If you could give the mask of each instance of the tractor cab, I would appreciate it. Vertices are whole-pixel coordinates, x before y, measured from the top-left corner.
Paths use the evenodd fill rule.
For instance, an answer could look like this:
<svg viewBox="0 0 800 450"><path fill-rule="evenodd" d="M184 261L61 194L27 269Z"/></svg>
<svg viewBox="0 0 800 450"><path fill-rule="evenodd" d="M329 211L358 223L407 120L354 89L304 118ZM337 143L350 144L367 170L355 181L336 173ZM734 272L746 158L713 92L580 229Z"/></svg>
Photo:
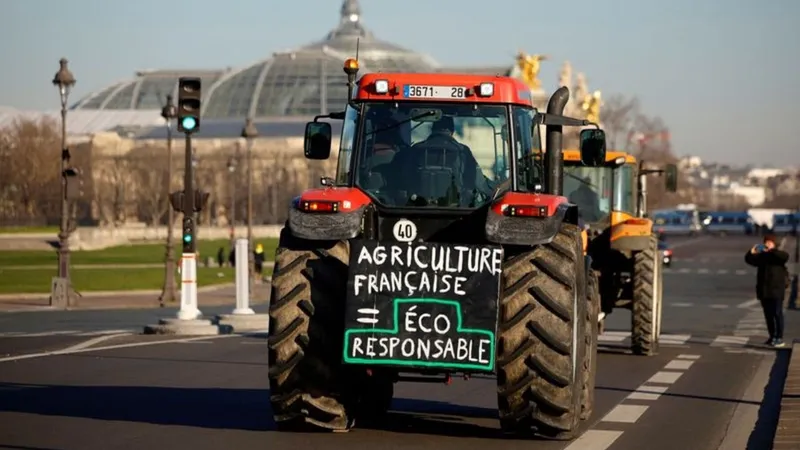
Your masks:
<svg viewBox="0 0 800 450"><path fill-rule="evenodd" d="M342 119L343 123L335 177L324 180L325 187L305 192L298 200L300 209L309 208L307 212L332 210L334 202L339 213L354 212L362 208L370 208L375 239L394 239L394 223L401 216L416 223L421 240L473 242L478 238L485 240L484 233L475 232L494 216L549 218L555 213L556 199L546 192L546 162L543 157L541 125L576 126L586 122L538 111L533 105L529 89L516 78L461 74L369 73L356 80L357 60L347 60L345 70L351 79L349 101L344 112L316 117L306 128L305 156L310 159L323 160L331 155L331 125L324 119ZM605 138L602 130L586 130L585 137L595 136L585 147L585 161L603 157ZM602 140L603 146L591 144Z"/></svg>
<svg viewBox="0 0 800 450"><path fill-rule="evenodd" d="M626 153L613 151L607 152L603 164L593 167L586 166L581 161L580 152L576 150L564 150L564 195L573 203L578 204L582 220L592 229L604 229L613 224L619 223L636 216L636 160Z"/></svg>

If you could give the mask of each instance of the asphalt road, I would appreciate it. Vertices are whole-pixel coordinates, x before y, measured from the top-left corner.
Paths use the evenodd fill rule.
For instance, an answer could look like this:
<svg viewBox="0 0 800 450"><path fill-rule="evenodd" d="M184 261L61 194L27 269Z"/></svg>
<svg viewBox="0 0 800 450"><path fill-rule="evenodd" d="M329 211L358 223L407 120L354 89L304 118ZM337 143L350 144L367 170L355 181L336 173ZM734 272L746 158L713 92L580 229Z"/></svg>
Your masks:
<svg viewBox="0 0 800 450"><path fill-rule="evenodd" d="M654 357L634 357L628 353L629 312L617 310L609 318L598 363L597 406L580 439L571 443L507 439L500 435L496 418L495 383L492 379L457 380L450 384L398 384L390 426L381 430L357 429L345 434L302 434L276 433L270 418L265 339L262 335L197 338L130 335L169 312L164 310L13 313L0 316L0 332L18 334L0 336L0 449L138 449L150 447L191 448L247 448L418 449L522 448L583 450L768 449L777 417L775 393L779 393L787 352L764 349L760 344L766 338L759 306L752 301L754 277L743 263L743 255L753 239L725 238L672 239L676 260L665 276L665 304L661 352ZM787 312L787 340L793 338L796 311ZM203 310L208 314L228 311L224 308Z"/></svg>

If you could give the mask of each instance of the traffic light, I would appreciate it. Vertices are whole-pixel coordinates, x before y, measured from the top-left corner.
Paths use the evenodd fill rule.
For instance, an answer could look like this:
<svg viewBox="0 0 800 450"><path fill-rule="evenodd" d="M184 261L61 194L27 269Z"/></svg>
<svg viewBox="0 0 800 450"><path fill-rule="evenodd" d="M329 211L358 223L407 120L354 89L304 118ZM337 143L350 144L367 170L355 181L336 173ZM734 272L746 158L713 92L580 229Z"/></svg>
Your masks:
<svg viewBox="0 0 800 450"><path fill-rule="evenodd" d="M185 133L194 133L199 129L200 123L201 99L202 95L201 84L201 79L198 77L181 77L178 81L178 108L177 106L178 131Z"/></svg>
<svg viewBox="0 0 800 450"><path fill-rule="evenodd" d="M194 222L192 217L184 217L183 222L183 233L182 237L183 247L183 253L195 253L195 235Z"/></svg>
<svg viewBox="0 0 800 450"><path fill-rule="evenodd" d="M83 195L83 186L82 171L76 167L68 167L64 169L63 174L66 182L65 199L72 201L81 199Z"/></svg>

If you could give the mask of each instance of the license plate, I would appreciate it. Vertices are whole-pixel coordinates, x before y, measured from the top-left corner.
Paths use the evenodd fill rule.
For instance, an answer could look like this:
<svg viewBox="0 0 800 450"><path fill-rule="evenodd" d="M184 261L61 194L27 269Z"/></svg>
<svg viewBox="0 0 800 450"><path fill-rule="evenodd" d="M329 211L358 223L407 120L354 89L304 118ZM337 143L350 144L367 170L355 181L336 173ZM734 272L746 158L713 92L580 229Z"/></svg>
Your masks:
<svg viewBox="0 0 800 450"><path fill-rule="evenodd" d="M457 86L435 86L413 85L404 85L403 94L404 98L420 98L443 99L462 99L466 98L466 88Z"/></svg>

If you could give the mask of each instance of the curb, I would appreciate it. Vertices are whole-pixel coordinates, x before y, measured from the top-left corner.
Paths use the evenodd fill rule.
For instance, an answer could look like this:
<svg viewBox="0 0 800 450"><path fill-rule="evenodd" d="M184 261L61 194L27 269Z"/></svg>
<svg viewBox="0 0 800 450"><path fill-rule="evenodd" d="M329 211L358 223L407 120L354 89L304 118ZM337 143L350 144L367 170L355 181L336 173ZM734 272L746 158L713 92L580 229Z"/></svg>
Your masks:
<svg viewBox="0 0 800 450"><path fill-rule="evenodd" d="M791 345L791 354L781 397L780 408L778 422L772 449L776 450L789 449L796 449L800 448L800 342L796 341Z"/></svg>
<svg viewBox="0 0 800 450"><path fill-rule="evenodd" d="M106 297L123 295L130 296L136 296L159 295L163 291L160 289L151 289L149 290L131 290L109 291L90 291L80 293L80 297L88 298L97 297ZM16 294L12 293L10 294L0 294L0 303L4 300L21 300L44 299L50 299L50 293L22 293ZM235 283L223 283L202 287L197 289L198 293L214 292L214 291L235 286Z"/></svg>

